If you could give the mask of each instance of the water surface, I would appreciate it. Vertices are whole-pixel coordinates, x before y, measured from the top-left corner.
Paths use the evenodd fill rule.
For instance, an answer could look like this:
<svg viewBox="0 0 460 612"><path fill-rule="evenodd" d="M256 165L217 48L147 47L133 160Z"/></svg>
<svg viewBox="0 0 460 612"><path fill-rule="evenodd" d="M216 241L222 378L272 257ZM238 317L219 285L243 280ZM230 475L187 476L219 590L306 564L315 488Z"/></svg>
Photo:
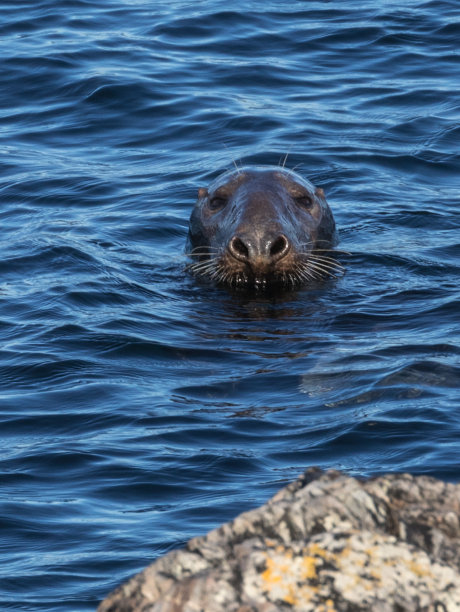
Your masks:
<svg viewBox="0 0 460 612"><path fill-rule="evenodd" d="M430 474L454 481L459 480L459 136L460 12L455 1L280 2L223 2L84 0L3 3L0 9L1 81L0 90L0 276L1 610L90 611L117 584L161 554L259 504L310 465L342 469L356 477L396 470ZM251 298L198 282L185 272L183 254L188 218L198 189L234 163L278 164L289 151L287 163L324 189L336 218L347 271L343 278L274 298Z"/></svg>

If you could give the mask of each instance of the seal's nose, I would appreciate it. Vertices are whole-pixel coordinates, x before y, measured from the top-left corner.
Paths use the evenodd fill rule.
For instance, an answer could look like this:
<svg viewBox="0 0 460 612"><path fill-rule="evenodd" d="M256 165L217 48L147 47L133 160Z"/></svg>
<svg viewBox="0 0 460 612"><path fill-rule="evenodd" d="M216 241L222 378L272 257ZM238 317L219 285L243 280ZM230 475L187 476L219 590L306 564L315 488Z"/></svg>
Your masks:
<svg viewBox="0 0 460 612"><path fill-rule="evenodd" d="M252 266L259 263L272 264L282 259L290 251L290 244L288 238L283 234L276 234L272 236L262 236L259 238L253 235L243 234L236 234L231 239L229 243L228 248L232 256L238 260L249 264Z"/></svg>

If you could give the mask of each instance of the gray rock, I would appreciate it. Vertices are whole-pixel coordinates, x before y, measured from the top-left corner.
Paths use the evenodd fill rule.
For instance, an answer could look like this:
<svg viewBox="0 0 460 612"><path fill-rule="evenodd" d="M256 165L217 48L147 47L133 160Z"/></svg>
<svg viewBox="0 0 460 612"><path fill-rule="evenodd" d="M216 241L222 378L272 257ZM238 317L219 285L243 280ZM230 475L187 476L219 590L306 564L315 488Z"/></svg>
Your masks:
<svg viewBox="0 0 460 612"><path fill-rule="evenodd" d="M430 477L392 474L362 482L335 471L325 473L312 469L279 492L262 507L245 513L206 535L189 541L185 549L174 551L161 558L116 590L101 603L98 612L323 612L346 611L401 612L405 611L442 612L460 611L460 485L445 483Z"/></svg>

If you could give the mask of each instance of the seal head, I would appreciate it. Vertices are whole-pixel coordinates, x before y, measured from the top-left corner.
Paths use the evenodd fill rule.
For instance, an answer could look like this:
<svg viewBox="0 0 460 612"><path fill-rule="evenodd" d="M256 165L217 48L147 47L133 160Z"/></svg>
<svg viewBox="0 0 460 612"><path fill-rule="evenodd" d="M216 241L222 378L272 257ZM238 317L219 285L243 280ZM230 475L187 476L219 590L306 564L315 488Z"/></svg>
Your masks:
<svg viewBox="0 0 460 612"><path fill-rule="evenodd" d="M313 186L310 182L294 172L285 168L268 166L256 167L251 166L226 172L215 180L208 188L199 189L198 198L190 218L188 242L188 252L193 261L188 268L196 275L208 278L229 286L260 290L276 284L291 288L332 276L340 264L331 255L331 248L335 241L335 222L322 190Z"/></svg>

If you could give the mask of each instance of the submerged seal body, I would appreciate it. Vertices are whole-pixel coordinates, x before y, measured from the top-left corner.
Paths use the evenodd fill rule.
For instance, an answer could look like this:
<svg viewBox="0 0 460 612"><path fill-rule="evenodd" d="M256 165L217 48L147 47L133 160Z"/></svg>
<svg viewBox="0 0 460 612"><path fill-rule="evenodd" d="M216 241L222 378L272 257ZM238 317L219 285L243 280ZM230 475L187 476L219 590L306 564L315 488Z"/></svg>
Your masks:
<svg viewBox="0 0 460 612"><path fill-rule="evenodd" d="M188 253L192 259L189 269L197 275L208 278L229 286L260 290L275 285L291 288L332 276L340 265L330 254L336 235L334 219L323 192L293 171L277 166L249 166L227 172L218 177L207 189L201 188L198 192L198 199L191 214L188 239Z"/></svg>

